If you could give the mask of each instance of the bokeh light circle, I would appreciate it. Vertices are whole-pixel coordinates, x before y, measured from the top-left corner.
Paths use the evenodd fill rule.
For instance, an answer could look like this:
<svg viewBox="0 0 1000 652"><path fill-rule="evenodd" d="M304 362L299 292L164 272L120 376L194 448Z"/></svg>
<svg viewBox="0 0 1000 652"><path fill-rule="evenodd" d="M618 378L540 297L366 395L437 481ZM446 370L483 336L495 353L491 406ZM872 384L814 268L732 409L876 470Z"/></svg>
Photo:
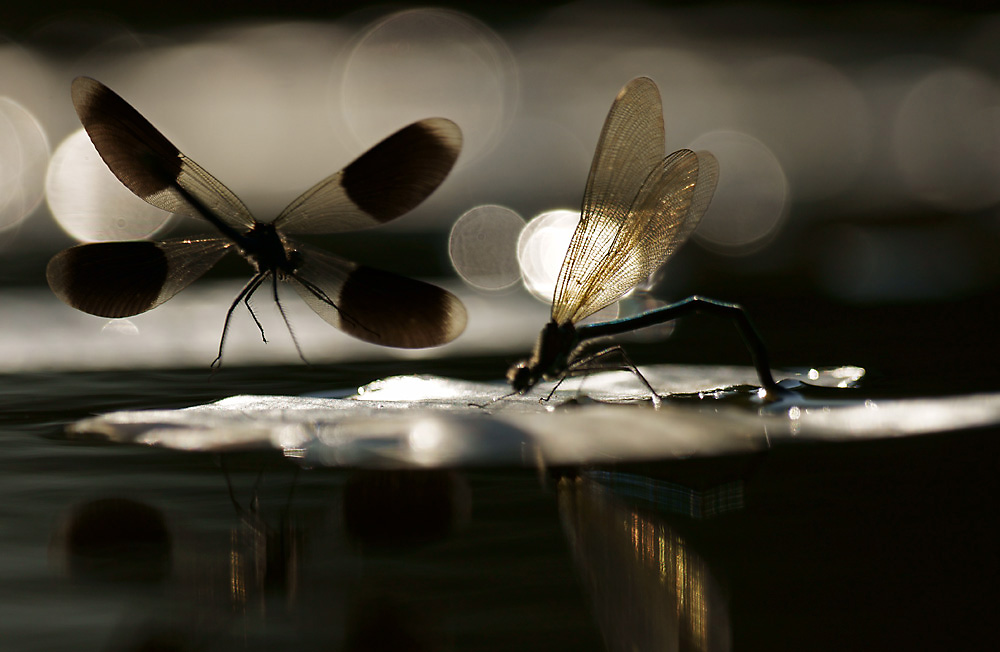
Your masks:
<svg viewBox="0 0 1000 652"><path fill-rule="evenodd" d="M6 97L0 97L0 231L17 225L39 205L43 196L45 175L49 159L49 145L44 131L36 118L17 102Z"/></svg>
<svg viewBox="0 0 1000 652"><path fill-rule="evenodd" d="M693 149L710 151L718 160L720 169L718 186L709 208L695 232L695 236L704 246L722 253L743 254L758 250L771 240L778 231L787 213L789 186L782 167L776 156L762 142L744 133L731 131L714 131L698 137L691 145Z"/></svg>
<svg viewBox="0 0 1000 652"><path fill-rule="evenodd" d="M559 271L580 217L579 211L565 210L555 210L542 213L531 220L521 233L517 245L517 255L525 287L535 296L545 302L552 302Z"/></svg>
<svg viewBox="0 0 1000 652"><path fill-rule="evenodd" d="M511 209L496 205L483 205L470 209L455 222L450 233L449 250L451 261L458 274L470 285L484 290L498 290L511 286L519 280L520 274L517 258L517 245L519 236L525 225L523 218Z"/></svg>
<svg viewBox="0 0 1000 652"><path fill-rule="evenodd" d="M447 117L461 126L465 139L461 164L469 163L492 149L510 122L517 99L517 74L514 59L503 40L489 27L465 14L444 9L422 8L398 12L380 21L359 38L348 58L340 85L340 99L346 121L361 146L369 147L410 122L434 116Z"/></svg>
<svg viewBox="0 0 1000 652"><path fill-rule="evenodd" d="M958 210L978 210L1000 202L1000 86L989 76L972 69L954 66L945 66L931 71L915 84L899 106L893 132L893 147L896 163L911 191L921 200L942 208Z"/></svg>
<svg viewBox="0 0 1000 652"><path fill-rule="evenodd" d="M814 57L787 54L751 58L740 73L743 117L739 129L760 138L781 162L794 190L796 201L819 201L841 195L853 189L870 156L874 132L874 121L867 99L853 79L835 65Z"/></svg>
<svg viewBox="0 0 1000 652"><path fill-rule="evenodd" d="M65 232L78 240L86 242L140 239L152 236L163 228L171 217L170 213L151 206L134 195L111 173L97 152L85 131L81 128L70 135L59 145L52 157L45 182L46 199L53 217Z"/></svg>

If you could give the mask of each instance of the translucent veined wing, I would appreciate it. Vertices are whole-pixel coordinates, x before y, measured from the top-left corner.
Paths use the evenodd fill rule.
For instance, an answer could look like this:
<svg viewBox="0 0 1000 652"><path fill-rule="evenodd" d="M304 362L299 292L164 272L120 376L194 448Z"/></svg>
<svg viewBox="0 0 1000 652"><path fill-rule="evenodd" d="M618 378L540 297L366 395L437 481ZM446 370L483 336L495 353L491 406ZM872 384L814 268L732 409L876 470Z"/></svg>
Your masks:
<svg viewBox="0 0 1000 652"><path fill-rule="evenodd" d="M387 222L414 209L443 182L457 159L462 145L461 131L455 123L443 118L430 118L412 124L396 132L374 146L342 170L318 183L289 204L274 221L275 227L284 233L333 233L364 228Z"/></svg>
<svg viewBox="0 0 1000 652"><path fill-rule="evenodd" d="M72 84L72 99L80 120L105 163L118 179L137 196L158 208L190 217L199 217L214 223L219 222L241 234L249 229L255 221L248 209L229 189L180 151L127 102L100 82L86 77L77 77Z"/></svg>
<svg viewBox="0 0 1000 652"><path fill-rule="evenodd" d="M560 304L561 311L556 319L576 322L617 300L635 285L646 280L659 267L689 238L710 204L718 180L718 163L711 153L680 150L667 157L650 174L641 188L630 211L630 216L616 238L574 295L573 305Z"/></svg>
<svg viewBox="0 0 1000 652"><path fill-rule="evenodd" d="M289 281L304 300L324 320L345 332L362 340L385 346L404 348L421 348L443 344L456 338L464 329L467 319L465 308L459 299L449 292L436 286L403 276L350 262L319 249L296 242L292 245L302 256L302 261Z"/></svg>
<svg viewBox="0 0 1000 652"><path fill-rule="evenodd" d="M624 86L612 104L600 135L583 197L580 223L575 231L558 277L553 302L553 318L561 322L578 311L579 305L585 298L582 294L613 245L629 217L629 211L644 181L664 157L665 146L661 99L655 82L640 76Z"/></svg>
<svg viewBox="0 0 1000 652"><path fill-rule="evenodd" d="M202 275L226 254L233 243L223 238L178 238L159 242L145 241L103 242L77 245L58 253L49 261L46 272L49 286L60 299L72 307L91 314L111 318L127 317L147 311L165 302Z"/></svg>

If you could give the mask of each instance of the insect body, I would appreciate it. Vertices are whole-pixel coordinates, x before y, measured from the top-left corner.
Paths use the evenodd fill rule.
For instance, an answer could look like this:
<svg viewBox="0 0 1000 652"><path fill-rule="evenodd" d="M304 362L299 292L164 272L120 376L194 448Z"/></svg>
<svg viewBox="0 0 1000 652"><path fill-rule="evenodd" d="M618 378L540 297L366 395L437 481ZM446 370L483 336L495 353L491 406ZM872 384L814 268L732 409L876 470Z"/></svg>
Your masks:
<svg viewBox="0 0 1000 652"><path fill-rule="evenodd" d="M47 266L48 283L57 296L70 306L95 315L112 318L132 316L162 304L206 272L234 247L248 260L255 272L228 310L216 362L220 361L232 313L241 301L250 309L250 297L269 278L277 301L277 280L287 281L321 318L354 337L385 346L415 348L445 344L463 332L467 313L458 298L439 287L348 261L288 237L302 233L327 234L365 228L390 221L414 208L441 184L459 155L462 139L459 127L447 119L432 118L413 123L386 138L336 174L327 177L298 197L271 222L259 222L229 189L175 147L127 102L98 81L83 76L73 81L72 96L78 115L101 157L118 179L137 196L160 209L209 222L220 235L155 241L133 241L81 244L58 253Z"/></svg>
<svg viewBox="0 0 1000 652"><path fill-rule="evenodd" d="M575 367L593 358L586 353L601 339L674 319L690 312L709 312L734 319L753 357L761 384L768 391L776 390L761 339L741 306L696 296L639 315L601 323L577 326L578 322L615 301L654 272L689 238L709 205L717 183L719 166L711 153L680 150L664 157L665 146L661 99L656 84L646 77L630 81L618 94L603 125L584 194L581 219L573 235L557 279L550 321L542 330L532 356L512 366L506 375L515 392L524 393L541 381L560 379Z"/></svg>

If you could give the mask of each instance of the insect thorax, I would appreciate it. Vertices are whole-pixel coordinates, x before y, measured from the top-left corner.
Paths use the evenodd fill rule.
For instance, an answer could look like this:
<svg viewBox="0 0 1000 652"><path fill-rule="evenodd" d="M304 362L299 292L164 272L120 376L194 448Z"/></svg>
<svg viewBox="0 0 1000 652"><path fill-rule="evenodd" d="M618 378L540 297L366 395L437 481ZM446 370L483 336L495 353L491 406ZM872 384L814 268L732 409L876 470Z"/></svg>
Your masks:
<svg viewBox="0 0 1000 652"><path fill-rule="evenodd" d="M256 223L249 232L244 235L244 242L240 243L241 249L244 255L256 268L258 272L274 272L291 271L295 269L299 263L299 254L277 231L273 224L267 223Z"/></svg>
<svg viewBox="0 0 1000 652"><path fill-rule="evenodd" d="M572 321L560 324L550 320L541 331L531 356L508 369L507 379L516 392L525 392L542 380L551 380L562 376L567 369L571 355L578 345L578 336Z"/></svg>

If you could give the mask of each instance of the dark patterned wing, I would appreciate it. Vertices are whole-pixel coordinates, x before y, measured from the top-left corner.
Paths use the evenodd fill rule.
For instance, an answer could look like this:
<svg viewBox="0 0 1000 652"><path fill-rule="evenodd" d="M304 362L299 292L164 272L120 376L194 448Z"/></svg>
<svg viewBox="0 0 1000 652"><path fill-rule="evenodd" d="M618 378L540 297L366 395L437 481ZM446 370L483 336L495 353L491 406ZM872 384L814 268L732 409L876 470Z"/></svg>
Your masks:
<svg viewBox="0 0 1000 652"><path fill-rule="evenodd" d="M242 233L248 231L255 221L248 209L229 189L180 151L137 111L117 94L96 80L79 76L72 84L72 99L80 120L105 163L118 179L138 197L161 209L190 217L199 217L210 221L226 233L227 229Z"/></svg>
<svg viewBox="0 0 1000 652"><path fill-rule="evenodd" d="M106 242L76 245L55 255L48 264L46 272L49 285L55 294L68 305L84 312L108 318L128 317L154 308L172 297L202 275L222 258L233 244L222 238L185 239L179 238L160 242L142 241Z"/></svg>
<svg viewBox="0 0 1000 652"><path fill-rule="evenodd" d="M384 223L402 215L416 207L440 185L449 173L461 150L462 136L458 125L444 118L431 118L414 123L396 132L373 147L342 170L318 183L293 201L273 222L282 233L333 233L360 229Z"/></svg>
<svg viewBox="0 0 1000 652"><path fill-rule="evenodd" d="M465 328L467 317L464 306L457 297L442 288L403 276L350 262L319 249L294 242L295 249L301 254L302 262L289 280L308 305L324 320L348 334L365 341L385 346L404 348L422 348L444 344L458 337Z"/></svg>

